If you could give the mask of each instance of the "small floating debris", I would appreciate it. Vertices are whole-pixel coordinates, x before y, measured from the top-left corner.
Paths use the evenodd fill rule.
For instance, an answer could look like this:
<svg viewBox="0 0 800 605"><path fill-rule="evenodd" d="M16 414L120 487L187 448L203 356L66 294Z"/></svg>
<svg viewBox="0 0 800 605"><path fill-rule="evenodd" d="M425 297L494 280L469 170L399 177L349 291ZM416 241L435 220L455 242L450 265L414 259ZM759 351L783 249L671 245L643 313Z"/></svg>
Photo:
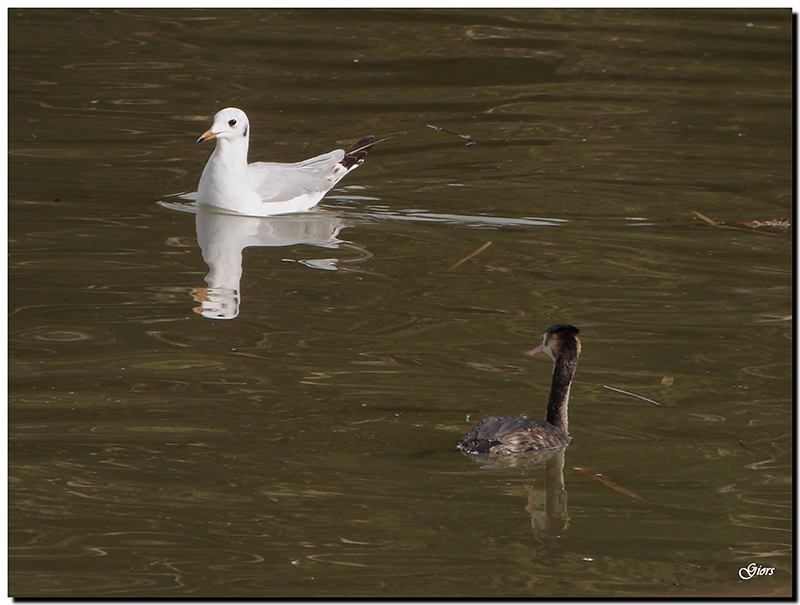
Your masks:
<svg viewBox="0 0 800 605"><path fill-rule="evenodd" d="M457 136L467 141L466 145L468 146L477 144L469 135L458 134L454 132L437 126L431 125L427 125L427 127L437 131L444 132L452 135Z"/></svg>
<svg viewBox="0 0 800 605"><path fill-rule="evenodd" d="M607 385L601 385L605 388L617 392L638 398L645 401L649 402L657 406L661 406L661 404L651 399L620 389Z"/></svg>
<svg viewBox="0 0 800 605"><path fill-rule="evenodd" d="M645 500L641 496L599 473L579 467L574 467L574 470L589 478L600 482L608 487L635 499L644 502Z"/></svg>
<svg viewBox="0 0 800 605"><path fill-rule="evenodd" d="M743 231L748 231L764 227L777 228L784 231L791 226L788 220L782 218L765 221L757 221L741 222L736 224L747 225L751 229L746 229L725 224L725 223L716 221L701 213L693 210L692 213L713 227ZM778 235L777 234L764 231L756 231L759 233L772 236Z"/></svg>
<svg viewBox="0 0 800 605"><path fill-rule="evenodd" d="M777 228L782 230L786 230L791 226L788 220L784 218L779 218L766 221L761 221L755 220L747 222L738 223L755 229L756 228L766 227Z"/></svg>
<svg viewBox="0 0 800 605"><path fill-rule="evenodd" d="M448 268L446 271L451 271L455 269L462 264L468 260L476 256L483 251L489 247L492 243L492 241L488 241L473 252L467 256L463 258Z"/></svg>

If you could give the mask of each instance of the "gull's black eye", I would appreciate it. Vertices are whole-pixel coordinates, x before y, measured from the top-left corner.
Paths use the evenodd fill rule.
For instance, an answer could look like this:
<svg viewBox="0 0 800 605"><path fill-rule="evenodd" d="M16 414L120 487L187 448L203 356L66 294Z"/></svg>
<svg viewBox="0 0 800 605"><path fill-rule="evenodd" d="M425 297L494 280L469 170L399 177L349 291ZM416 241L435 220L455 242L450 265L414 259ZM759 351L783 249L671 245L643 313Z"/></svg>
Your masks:
<svg viewBox="0 0 800 605"><path fill-rule="evenodd" d="M231 119L227 122L230 127L234 127L237 123L237 120L235 119Z"/></svg>

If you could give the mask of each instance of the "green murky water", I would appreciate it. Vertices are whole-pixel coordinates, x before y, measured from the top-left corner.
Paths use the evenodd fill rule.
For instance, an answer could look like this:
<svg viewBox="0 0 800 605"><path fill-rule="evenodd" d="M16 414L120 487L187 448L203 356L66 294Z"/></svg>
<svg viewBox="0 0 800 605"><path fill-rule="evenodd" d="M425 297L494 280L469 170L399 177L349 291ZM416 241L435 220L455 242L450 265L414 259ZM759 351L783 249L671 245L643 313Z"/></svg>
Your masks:
<svg viewBox="0 0 800 605"><path fill-rule="evenodd" d="M9 593L14 596L573 596L789 594L792 576L792 17L789 11L583 10L9 11ZM194 190L211 147L193 145L219 108L234 105L247 111L252 124L251 160L297 161L375 133L409 132L381 145L307 217L212 219L159 206L171 194ZM549 324L569 322L580 327L584 349L571 395L571 445L557 468L486 467L454 449L469 425L489 414L543 414L551 366L525 355ZM239 292L234 319L216 321L197 313L214 270ZM774 572L743 581L738 570L753 563ZM429 124L472 137L476 144L425 127ZM755 226L781 218L789 227ZM726 225L712 227L694 212Z"/></svg>

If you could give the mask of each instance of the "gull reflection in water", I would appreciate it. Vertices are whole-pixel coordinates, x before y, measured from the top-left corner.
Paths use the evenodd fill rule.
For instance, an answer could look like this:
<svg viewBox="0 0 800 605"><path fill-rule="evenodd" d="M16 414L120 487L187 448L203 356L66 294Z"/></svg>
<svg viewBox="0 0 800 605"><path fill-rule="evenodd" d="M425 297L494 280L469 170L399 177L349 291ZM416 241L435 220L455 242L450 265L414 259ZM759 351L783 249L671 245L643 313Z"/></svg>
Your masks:
<svg viewBox="0 0 800 605"><path fill-rule="evenodd" d="M267 217L254 217L224 212L205 205L160 202L166 208L195 213L197 239L209 271L205 279L206 287L192 288L192 297L199 304L194 311L209 319L232 319L238 317L241 300L242 258L244 249L248 247L281 247L303 244L333 249L349 243L340 240L337 236L346 223L339 215L324 210ZM302 261L307 266L318 269L337 270L337 258L328 258Z"/></svg>

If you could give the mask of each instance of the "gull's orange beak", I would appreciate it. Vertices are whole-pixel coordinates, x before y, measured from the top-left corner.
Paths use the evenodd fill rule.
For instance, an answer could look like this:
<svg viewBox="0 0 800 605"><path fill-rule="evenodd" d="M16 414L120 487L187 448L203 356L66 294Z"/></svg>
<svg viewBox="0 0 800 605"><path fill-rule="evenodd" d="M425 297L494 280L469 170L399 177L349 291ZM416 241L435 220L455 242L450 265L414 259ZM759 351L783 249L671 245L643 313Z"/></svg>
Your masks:
<svg viewBox="0 0 800 605"><path fill-rule="evenodd" d="M209 129L200 136L196 143L197 144L204 142L212 138L216 137L216 133L212 133L212 129Z"/></svg>
<svg viewBox="0 0 800 605"><path fill-rule="evenodd" d="M541 344L527 353L530 354L528 355L535 356L543 353L543 345Z"/></svg>

